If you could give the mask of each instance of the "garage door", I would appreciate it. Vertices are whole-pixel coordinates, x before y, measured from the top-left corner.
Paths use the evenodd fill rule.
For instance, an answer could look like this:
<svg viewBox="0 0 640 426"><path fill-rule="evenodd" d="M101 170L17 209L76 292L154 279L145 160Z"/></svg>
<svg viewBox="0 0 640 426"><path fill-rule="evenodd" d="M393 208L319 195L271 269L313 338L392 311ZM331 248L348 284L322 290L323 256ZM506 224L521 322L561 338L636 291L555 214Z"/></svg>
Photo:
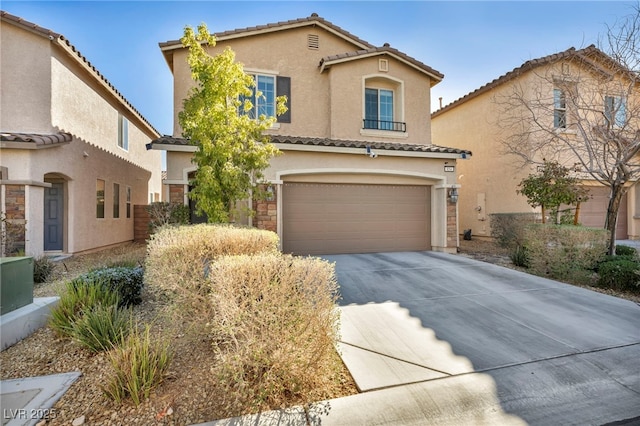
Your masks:
<svg viewBox="0 0 640 426"><path fill-rule="evenodd" d="M282 213L283 233L283 251L287 253L302 254L325 254L430 250L430 186L334 184L296 183L284 183L283 188L283 209Z"/></svg>
<svg viewBox="0 0 640 426"><path fill-rule="evenodd" d="M580 222L585 226L596 227L603 228L605 223L610 191L608 187L595 187L589 189L592 196L587 202L581 205ZM626 193L621 202L618 215L616 234L616 238L621 239L628 239L627 214L627 197Z"/></svg>

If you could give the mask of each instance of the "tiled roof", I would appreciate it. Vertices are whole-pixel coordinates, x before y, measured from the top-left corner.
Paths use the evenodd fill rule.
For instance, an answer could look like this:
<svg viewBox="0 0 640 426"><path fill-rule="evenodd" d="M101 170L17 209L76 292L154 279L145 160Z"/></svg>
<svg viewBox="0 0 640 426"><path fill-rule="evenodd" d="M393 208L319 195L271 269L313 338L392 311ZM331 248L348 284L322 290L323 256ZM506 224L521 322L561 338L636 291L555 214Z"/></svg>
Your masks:
<svg viewBox="0 0 640 426"><path fill-rule="evenodd" d="M133 106L96 68L84 55L61 34L57 33L4 11L0 11L0 18L15 25L19 26L30 31L47 38L53 42L55 42L67 51L70 55L73 58L86 68L100 82L104 85L127 107L156 134L160 134L148 121L140 112L136 110Z"/></svg>
<svg viewBox="0 0 640 426"><path fill-rule="evenodd" d="M30 144L34 144L37 146L43 146L60 144L69 142L73 139L71 134L69 133L60 132L52 134L19 133L9 132L0 132L0 141L5 142L12 142Z"/></svg>
<svg viewBox="0 0 640 426"><path fill-rule="evenodd" d="M330 30L339 34L343 37L349 39L353 42L360 45L365 48L373 48L374 46L332 23L314 13L308 17L256 26L230 30L214 34L217 40L221 40L227 38L232 38L235 36L241 36L248 35L255 32L265 32L276 31L292 27L299 26L318 24ZM180 40L173 40L159 43L160 48L182 47Z"/></svg>
<svg viewBox="0 0 640 426"><path fill-rule="evenodd" d="M593 45L591 45L583 49L577 50L573 47L561 52L530 60L488 83L434 112L431 117L436 117L441 114L494 88L502 84L538 67L552 63L562 59L573 57L577 57L592 68L602 72L589 57L597 56L602 60L620 68L620 64L616 64L610 57Z"/></svg>
<svg viewBox="0 0 640 426"><path fill-rule="evenodd" d="M388 43L386 43L381 47L377 47L334 55L328 56L320 60L320 68L327 68L334 63L344 62L346 60L357 59L361 57L366 57L378 54L391 54L408 63L416 67L427 74L433 77L438 81L443 79L444 75L438 71L430 67L414 58L407 55L394 48L390 47Z"/></svg>
<svg viewBox="0 0 640 426"><path fill-rule="evenodd" d="M472 155L471 151L456 148L452 148L435 145L424 145L399 143L379 142L348 140L341 140L324 138L297 137L276 135L271 137L271 142L283 144L332 147L343 148L360 148L365 149L369 147L376 150L386 151L417 152L432 153L461 154ZM184 138L178 138L167 136L153 140L151 144L184 145L189 145L189 140Z"/></svg>

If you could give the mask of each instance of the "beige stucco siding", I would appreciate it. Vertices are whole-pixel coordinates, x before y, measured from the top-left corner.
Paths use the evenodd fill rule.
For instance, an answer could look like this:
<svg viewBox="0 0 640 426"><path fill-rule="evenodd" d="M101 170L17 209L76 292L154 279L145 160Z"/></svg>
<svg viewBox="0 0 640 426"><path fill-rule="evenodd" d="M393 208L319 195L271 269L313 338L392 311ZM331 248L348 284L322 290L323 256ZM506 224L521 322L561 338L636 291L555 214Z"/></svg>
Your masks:
<svg viewBox="0 0 640 426"><path fill-rule="evenodd" d="M292 118L291 123L279 123L276 130L277 134L292 135L302 135L310 137L331 137L332 128L331 123L330 102L331 94L339 98L344 95L331 86L327 73L320 74L319 63L323 57L355 50L355 46L318 27L306 27L250 37L219 41L216 47L210 51L213 55L229 46L235 52L237 61L243 64L247 72L262 72L291 78L291 104ZM173 51L174 93L174 136L182 135L178 120L178 114L182 109L183 101L193 83L186 59L187 51L183 49ZM311 33L319 36L319 49L309 49L307 45L307 37ZM361 125L362 116L360 94L355 100L358 111L354 118L356 126ZM354 90L361 91L362 82L357 75ZM273 54L277 48L277 59Z"/></svg>
<svg viewBox="0 0 640 426"><path fill-rule="evenodd" d="M430 80L420 73L393 59L387 57L389 72L379 71L379 56L334 65L324 73L328 74L330 84L331 138L338 139L385 141L391 140L403 143L424 144L431 144L430 121L425 111L429 111L430 97ZM394 98L394 121L407 123L407 132L377 131L363 131L364 105L364 95L365 87L392 90Z"/></svg>
<svg viewBox="0 0 640 426"><path fill-rule="evenodd" d="M51 110L51 120L54 128L68 132L90 144L99 147L126 162L135 164L147 170L151 173L149 181L149 192L161 192L161 153L156 151L148 151L145 146L155 136L142 131L136 117L126 111L111 99L97 83L90 83L79 77L86 71L65 59L64 55L51 58L52 104L56 106ZM120 113L129 121L128 132L128 149L125 150L118 146L118 117Z"/></svg>
<svg viewBox="0 0 640 426"><path fill-rule="evenodd" d="M50 73L50 40L7 24L0 22L0 128L4 131L39 132L51 132L50 113L51 104L50 99L51 88Z"/></svg>
<svg viewBox="0 0 640 426"><path fill-rule="evenodd" d="M456 107L454 112L443 114L432 119L432 137L435 144L468 149L474 153L470 159L457 162L457 177L460 185L458 206L460 230L469 229L476 235L490 236L490 214L497 213L534 211L528 205L525 197L516 193L518 183L531 172L528 168L522 168L518 158L505 154L500 142L501 136L496 120L499 109L493 101L494 92L481 95Z"/></svg>

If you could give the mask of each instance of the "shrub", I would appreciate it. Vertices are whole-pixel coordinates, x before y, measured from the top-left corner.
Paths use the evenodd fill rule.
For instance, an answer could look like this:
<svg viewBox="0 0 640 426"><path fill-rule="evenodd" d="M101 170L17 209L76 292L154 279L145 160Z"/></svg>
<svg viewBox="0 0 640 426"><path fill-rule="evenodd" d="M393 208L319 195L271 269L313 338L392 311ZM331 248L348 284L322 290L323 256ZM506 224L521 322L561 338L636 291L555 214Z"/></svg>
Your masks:
<svg viewBox="0 0 640 426"><path fill-rule="evenodd" d="M603 229L558 225L533 224L526 227L525 234L525 244L528 253L530 269L536 274L566 281L577 282L582 282L589 279L591 271L595 270L607 251L607 231Z"/></svg>
<svg viewBox="0 0 640 426"><path fill-rule="evenodd" d="M514 249L519 246L523 246L525 237L523 232L528 225L536 222L536 213L497 213L490 215L490 227L492 237L496 238L496 242L502 247Z"/></svg>
<svg viewBox="0 0 640 426"><path fill-rule="evenodd" d="M113 375L110 380L103 388L103 392L110 398L119 403L126 397L130 397L136 406L149 397L151 391L163 381L172 357L167 343L160 340L151 340L149 327L147 326L142 334L135 327L120 347L115 348L109 354L109 361L114 371Z"/></svg>
<svg viewBox="0 0 640 426"><path fill-rule="evenodd" d="M251 228L242 228L224 225L201 224L181 227L164 228L150 237L148 244L148 253L145 266L145 279L149 285L164 292L166 296L171 297L175 300L181 315L188 316L205 312L208 288L206 276L212 262L218 257L227 255L254 254L264 252L278 253L278 238L275 233Z"/></svg>
<svg viewBox="0 0 640 426"><path fill-rule="evenodd" d="M34 259L34 283L45 283L52 273L55 267L55 263L51 261L47 256L41 256Z"/></svg>
<svg viewBox="0 0 640 426"><path fill-rule="evenodd" d="M131 323L131 311L128 309L121 309L115 304L108 306L98 305L87 311L81 317L71 325L71 336L79 343L93 352L97 352L109 349L121 343L128 334Z"/></svg>
<svg viewBox="0 0 640 426"><path fill-rule="evenodd" d="M298 258L273 254L259 254L252 256L234 256L221 258L211 265L208 283L211 289L208 300L212 310L208 329L217 354L217 361L214 370L223 389L220 394L226 406L250 407L254 409L277 406L297 400L302 401L334 379L339 366L334 355L339 315L334 305L337 293L337 285L332 264L317 258Z"/></svg>
<svg viewBox="0 0 640 426"><path fill-rule="evenodd" d="M82 275L73 281L74 284L80 286L87 282L99 282L119 295L121 307L136 305L141 303L142 299L141 295L144 284L144 270L140 267L124 267L119 266L111 267L99 268Z"/></svg>
<svg viewBox="0 0 640 426"><path fill-rule="evenodd" d="M616 290L623 290L636 292L640 291L640 264L636 261L625 259L614 259L609 261L601 263L598 270L599 278L597 284L599 286Z"/></svg>
<svg viewBox="0 0 640 426"><path fill-rule="evenodd" d="M82 317L83 314L91 310L98 305L107 306L117 305L119 302L119 295L106 287L101 282L89 281L83 281L81 285L74 281L67 283L65 291L63 292L57 305L52 309L49 324L58 334L72 336L73 332L73 324Z"/></svg>
<svg viewBox="0 0 640 426"><path fill-rule="evenodd" d="M510 256L512 263L516 266L527 268L529 267L529 260L528 253L526 247L522 246L517 246L513 251Z"/></svg>
<svg viewBox="0 0 640 426"><path fill-rule="evenodd" d="M619 256L630 256L632 257L637 255L637 250L633 247L628 246L624 245L616 245L615 250L615 254Z"/></svg>
<svg viewBox="0 0 640 426"><path fill-rule="evenodd" d="M165 202L153 202L145 208L150 215L149 229L152 232L161 227L168 225L185 225L189 223L190 217L190 212L188 206L181 204Z"/></svg>

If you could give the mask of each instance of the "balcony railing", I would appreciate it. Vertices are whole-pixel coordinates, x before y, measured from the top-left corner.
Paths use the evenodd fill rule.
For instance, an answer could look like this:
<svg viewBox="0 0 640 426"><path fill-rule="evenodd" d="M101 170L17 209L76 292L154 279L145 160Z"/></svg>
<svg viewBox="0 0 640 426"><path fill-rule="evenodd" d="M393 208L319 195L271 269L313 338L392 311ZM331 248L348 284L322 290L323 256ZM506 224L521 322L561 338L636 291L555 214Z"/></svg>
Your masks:
<svg viewBox="0 0 640 426"><path fill-rule="evenodd" d="M383 130L399 132L406 132L406 122L387 121L383 121L370 119L363 119L363 129L368 129Z"/></svg>

